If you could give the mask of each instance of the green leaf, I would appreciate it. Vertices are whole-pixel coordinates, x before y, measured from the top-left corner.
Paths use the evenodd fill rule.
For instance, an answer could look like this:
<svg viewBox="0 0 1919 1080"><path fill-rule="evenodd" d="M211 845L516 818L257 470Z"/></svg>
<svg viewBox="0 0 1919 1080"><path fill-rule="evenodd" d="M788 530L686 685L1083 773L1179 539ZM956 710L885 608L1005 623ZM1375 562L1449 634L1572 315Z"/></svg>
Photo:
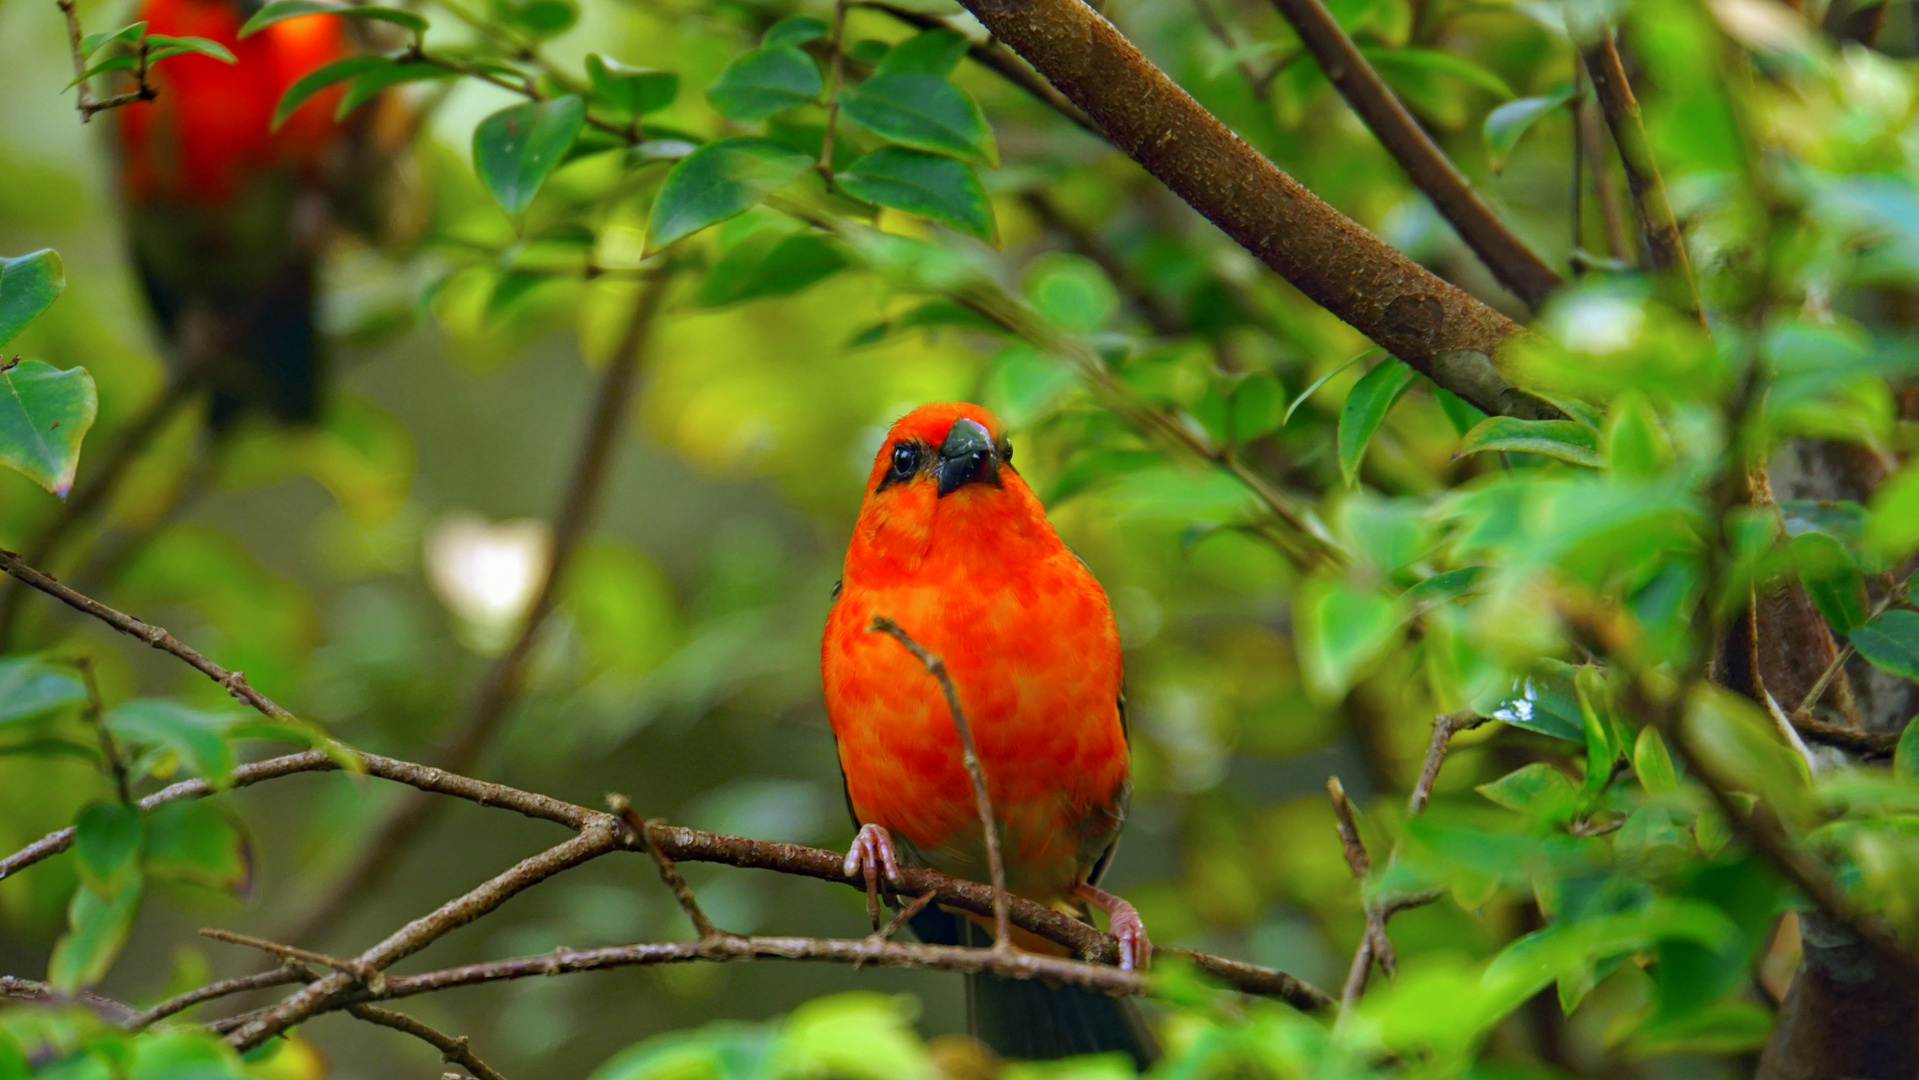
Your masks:
<svg viewBox="0 0 1919 1080"><path fill-rule="evenodd" d="M677 73L630 66L606 58L595 53L587 55L586 66L595 94L615 107L636 115L657 111L671 105L679 94L680 78Z"/></svg>
<svg viewBox="0 0 1919 1080"><path fill-rule="evenodd" d="M82 55L89 58L106 46L118 42L136 43L144 34L148 23L139 21L122 27L116 30L91 33L83 36L81 48Z"/></svg>
<svg viewBox="0 0 1919 1080"><path fill-rule="evenodd" d="M144 833L140 811L135 807L115 802L96 802L83 809L76 819L74 844L81 878L88 888L103 897L112 897L137 878Z"/></svg>
<svg viewBox="0 0 1919 1080"><path fill-rule="evenodd" d="M1388 356L1356 382L1349 393L1338 422L1336 441L1341 472L1348 487L1357 486L1359 468L1368 445L1393 405L1415 381L1418 373L1396 358Z"/></svg>
<svg viewBox="0 0 1919 1080"><path fill-rule="evenodd" d="M1316 379L1291 401L1286 409L1282 421L1282 426L1290 421L1291 416L1319 389L1338 374L1354 364L1376 357L1385 355L1384 350L1372 348L1354 355L1326 372Z"/></svg>
<svg viewBox="0 0 1919 1080"><path fill-rule="evenodd" d="M1229 403L1228 420L1231 441L1240 444L1252 441L1280 427L1284 418L1284 393L1276 379L1269 374L1259 373L1246 378L1235 388Z"/></svg>
<svg viewBox="0 0 1919 1080"><path fill-rule="evenodd" d="M838 249L817 235L803 233L785 236L760 234L737 243L709 269L698 294L700 304L716 307L764 297L791 295L842 269L847 261Z"/></svg>
<svg viewBox="0 0 1919 1080"><path fill-rule="evenodd" d="M1117 312L1119 304L1118 292L1106 274L1092 261L1075 255L1049 254L1035 259L1028 270L1023 290L1040 314L1056 326L1075 334L1088 334L1100 328Z"/></svg>
<svg viewBox="0 0 1919 1080"><path fill-rule="evenodd" d="M178 55L191 54L205 55L228 64L236 64L237 60L233 53L224 45L203 37L191 36L177 37L159 34L149 34L145 40L150 48L148 56L149 64Z"/></svg>
<svg viewBox="0 0 1919 1080"><path fill-rule="evenodd" d="M1614 401L1607 417L1603 442L1606 459L1615 475L1631 479L1653 479L1664 474L1674 458L1672 445L1649 399L1638 390L1629 390Z"/></svg>
<svg viewBox="0 0 1919 1080"><path fill-rule="evenodd" d="M62 89L70 89L95 76L113 71L134 71L138 65L138 57L132 53L118 53L86 68Z"/></svg>
<svg viewBox="0 0 1919 1080"><path fill-rule="evenodd" d="M329 14L387 22L407 29L419 40L428 28L427 20L411 11L366 5L357 5L326 0L273 0L255 13L240 29L238 37L245 38L271 25L287 19L316 14Z"/></svg>
<svg viewBox="0 0 1919 1080"><path fill-rule="evenodd" d="M1413 48L1392 49L1362 44L1360 51L1389 83L1409 79L1424 79L1434 75L1446 76L1487 91L1503 99L1509 99L1515 96L1509 85L1490 69L1459 53Z"/></svg>
<svg viewBox="0 0 1919 1080"><path fill-rule="evenodd" d="M97 394L92 376L82 367L61 371L39 361L27 361L8 367L0 367L0 464L19 470L51 493L64 496L74 480L82 442L97 416Z"/></svg>
<svg viewBox="0 0 1919 1080"><path fill-rule="evenodd" d="M579 8L567 0L530 0L524 3L499 5L504 22L535 39L552 38L572 28L579 19Z"/></svg>
<svg viewBox="0 0 1919 1080"><path fill-rule="evenodd" d="M1487 568L1479 566L1467 566L1438 574L1421 581L1406 590L1403 595L1406 602L1416 608L1438 605L1472 593Z"/></svg>
<svg viewBox="0 0 1919 1080"><path fill-rule="evenodd" d="M728 119L743 123L759 121L792 107L817 101L823 91L824 83L817 65L809 56L793 45L763 47L744 54L728 65L706 92L709 102Z"/></svg>
<svg viewBox="0 0 1919 1080"><path fill-rule="evenodd" d="M1850 633L1848 637L1859 653L1880 669L1911 679L1919 680L1919 612L1900 609L1886 612Z"/></svg>
<svg viewBox="0 0 1919 1080"><path fill-rule="evenodd" d="M899 71L875 76L840 97L841 113L876 134L907 147L950 156L978 164L997 166L997 149L990 126L973 98L939 76L913 71Z"/></svg>
<svg viewBox="0 0 1919 1080"><path fill-rule="evenodd" d="M947 28L934 28L922 32L892 46L878 64L875 75L911 72L943 77L949 74L967 52L968 42L963 35Z"/></svg>
<svg viewBox="0 0 1919 1080"><path fill-rule="evenodd" d="M1574 684L1575 669L1569 665L1554 661L1545 661L1537 673L1516 680L1507 691L1475 705L1479 712L1509 725L1551 737L1584 744L1585 739L1583 718Z"/></svg>
<svg viewBox="0 0 1919 1080"><path fill-rule="evenodd" d="M1849 551L1835 539L1823 533L1809 532L1792 538L1788 547L1802 584L1820 612L1837 634L1849 634L1864 624L1868 614L1863 574Z"/></svg>
<svg viewBox="0 0 1919 1080"><path fill-rule="evenodd" d="M528 102L503 109L482 121L474 130L473 155L477 175L497 202L510 215L518 215L526 209L546 179L561 162L579 134L585 120L585 103L578 95L567 95L545 102Z"/></svg>
<svg viewBox="0 0 1919 1080"><path fill-rule="evenodd" d="M915 214L944 224L992 244L997 243L997 228L992 207L978 176L968 164L946 157L898 147L885 147L857 160L836 178L841 189L853 198Z"/></svg>
<svg viewBox="0 0 1919 1080"><path fill-rule="evenodd" d="M0 346L8 345L23 327L53 303L65 288L64 267L59 255L51 249L43 249L26 255L10 258L0 258Z"/></svg>
<svg viewBox="0 0 1919 1080"><path fill-rule="evenodd" d="M798 179L814 166L813 158L772 140L760 138L737 138L708 143L679 160L662 183L648 222L646 248L649 254L683 237L749 210L774 191Z"/></svg>
<svg viewBox="0 0 1919 1080"><path fill-rule="evenodd" d="M1474 790L1498 806L1535 816L1555 820L1564 820L1570 817L1577 805L1577 793L1571 782L1555 768L1545 762L1533 762L1493 782L1476 786Z"/></svg>
<svg viewBox="0 0 1919 1080"><path fill-rule="evenodd" d="M1598 435L1594 430L1576 421L1564 420L1524 420L1498 415L1482 421L1464 436L1453 455L1454 460L1475 453L1494 451L1535 453L1578 465L1597 468L1603 466L1604 460L1598 450Z"/></svg>
<svg viewBox="0 0 1919 1080"><path fill-rule="evenodd" d="M354 78L375 70L395 66L391 60L381 56L359 55L337 60L309 72L293 83L281 97L271 121L271 129L277 131L298 108L324 89L343 81Z"/></svg>
<svg viewBox="0 0 1919 1080"><path fill-rule="evenodd" d="M0 724L35 719L57 710L84 702L87 696L83 684L71 675L33 657L0 657Z"/></svg>
<svg viewBox="0 0 1919 1080"><path fill-rule="evenodd" d="M342 120L366 102L391 87L413 82L456 79L462 74L432 63L420 62L403 62L375 68L353 78L335 110L335 120Z"/></svg>
<svg viewBox="0 0 1919 1080"><path fill-rule="evenodd" d="M1295 631L1301 671L1316 697L1330 701L1343 697L1357 677L1389 648L1398 635L1403 618L1401 605L1390 597L1354 585L1341 578L1320 575L1304 582L1295 598Z"/></svg>
<svg viewBox="0 0 1919 1080"><path fill-rule="evenodd" d="M761 42L762 48L772 48L796 46L825 37L830 30L823 20L812 16L796 15L781 19L766 31Z"/></svg>
<svg viewBox="0 0 1919 1080"><path fill-rule="evenodd" d="M1473 427L1486 418L1487 414L1475 406L1442 387L1434 386L1434 397L1457 435L1463 436Z"/></svg>
<svg viewBox="0 0 1919 1080"><path fill-rule="evenodd" d="M164 805L154 810L147 823L147 842L144 866L148 874L230 892L245 892L251 881L253 861L250 848L231 814L214 802L205 800L185 800Z"/></svg>
<svg viewBox="0 0 1919 1080"><path fill-rule="evenodd" d="M136 745L152 747L175 753L185 767L205 778L216 788L224 788L230 780L234 764L234 753L220 730L225 724L224 718L200 712L170 701L158 699L138 699L120 704L105 717L108 728L118 737Z"/></svg>
<svg viewBox="0 0 1919 1080"><path fill-rule="evenodd" d="M48 979L57 990L70 993L96 983L105 976L124 945L138 911L142 888L137 879L107 900L87 888L76 889L69 905L69 930L55 945L48 969Z"/></svg>
<svg viewBox="0 0 1919 1080"><path fill-rule="evenodd" d="M1904 728L1896 745L1893 762L1892 771L1897 778L1910 782L1919 782L1919 725L1909 721Z"/></svg>
<svg viewBox="0 0 1919 1080"><path fill-rule="evenodd" d="M1572 89L1568 86L1550 95L1521 98L1501 105L1490 112L1483 125L1483 134L1488 151L1492 170L1496 174L1502 171L1507 158L1522 136L1538 119L1563 106L1572 99Z"/></svg>
<svg viewBox="0 0 1919 1080"><path fill-rule="evenodd" d="M1864 546L1887 563L1897 562L1919 546L1919 460L1913 460L1891 477L1882 482L1872 496L1864 533ZM5 343L5 322L4 305L0 303L0 343Z"/></svg>
<svg viewBox="0 0 1919 1080"><path fill-rule="evenodd" d="M1635 773L1647 794L1658 796L1670 794L1678 790L1678 780L1674 766L1665 743L1655 728L1648 726L1641 730L1636 740L1632 756Z"/></svg>

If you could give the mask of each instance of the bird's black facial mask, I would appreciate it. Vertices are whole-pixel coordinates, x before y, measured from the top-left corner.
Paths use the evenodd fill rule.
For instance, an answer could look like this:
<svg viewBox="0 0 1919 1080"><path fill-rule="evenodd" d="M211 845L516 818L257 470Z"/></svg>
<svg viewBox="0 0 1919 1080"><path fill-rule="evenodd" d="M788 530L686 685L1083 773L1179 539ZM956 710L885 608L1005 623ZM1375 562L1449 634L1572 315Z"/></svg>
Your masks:
<svg viewBox="0 0 1919 1080"><path fill-rule="evenodd" d="M938 495L944 497L964 486L974 483L987 483L1000 487L999 469L1002 462L1001 450L995 447L989 432L976 421L962 418L954 421L945 440L940 447L934 469Z"/></svg>

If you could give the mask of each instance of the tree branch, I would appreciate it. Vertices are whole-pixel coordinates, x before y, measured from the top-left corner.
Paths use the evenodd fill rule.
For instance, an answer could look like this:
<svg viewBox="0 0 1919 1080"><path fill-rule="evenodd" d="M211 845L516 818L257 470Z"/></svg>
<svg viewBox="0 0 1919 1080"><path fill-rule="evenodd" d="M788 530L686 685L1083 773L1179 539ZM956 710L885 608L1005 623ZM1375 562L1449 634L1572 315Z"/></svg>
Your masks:
<svg viewBox="0 0 1919 1080"><path fill-rule="evenodd" d="M1398 357L1488 413L1558 419L1558 408L1514 386L1493 362L1501 344L1520 329L1498 312L1430 273L1321 200L1231 132L1081 0L963 0L966 7L998 37L1028 61L1098 124L1110 141L1306 295Z"/></svg>
<svg viewBox="0 0 1919 1080"><path fill-rule="evenodd" d="M1320 0L1271 0L1272 4L1291 25L1335 87L1411 179L1499 281L1535 311L1564 282L1562 277L1515 235L1481 199L1443 151L1398 100Z"/></svg>
<svg viewBox="0 0 1919 1080"><path fill-rule="evenodd" d="M1626 76L1611 28L1601 27L1592 42L1581 47L1581 55L1617 147L1642 230L1647 258L1653 269L1673 274L1685 291L1692 313L1703 322L1698 295L1680 231L1646 134L1638 104Z"/></svg>
<svg viewBox="0 0 1919 1080"><path fill-rule="evenodd" d="M117 1000L86 991L70 994L62 993L47 983L10 976L0 976L0 1001L10 1000L57 1004L72 1002L82 1004L110 1023L124 1023L135 1014L131 1007Z"/></svg>
<svg viewBox="0 0 1919 1080"><path fill-rule="evenodd" d="M348 1007L347 1011L356 1018L403 1032L429 1044L441 1053L443 1061L459 1065L468 1070L478 1080L505 1080L504 1076L477 1057L469 1047L467 1038L449 1036L411 1017L369 1005L361 1004Z"/></svg>
<svg viewBox="0 0 1919 1080"><path fill-rule="evenodd" d="M87 68L82 40L83 36L76 10L77 0L55 0L65 18L77 82L76 106L83 123L89 123L95 114L139 101L149 101L158 97L158 91L149 85L149 45L143 40L139 46L139 58L136 70L136 89L105 100L95 100L84 76Z"/></svg>
<svg viewBox="0 0 1919 1080"><path fill-rule="evenodd" d="M316 977L313 972L297 962L289 962L269 971L217 981L168 999L130 1017L124 1025L129 1031L139 1031L158 1021L210 1000L258 989L267 988L295 982L312 982Z"/></svg>
<svg viewBox="0 0 1919 1080"><path fill-rule="evenodd" d="M867 627L868 632L882 632L894 638L920 661L939 684L948 706L951 719L960 740L964 763L975 796L976 808L983 830L985 850L994 897L993 907L995 951L1011 949L1005 870L1001 855L999 831L986 780L969 724L958 699L956 690L942 659L926 650L889 617L875 616Z"/></svg>
<svg viewBox="0 0 1919 1080"><path fill-rule="evenodd" d="M492 666L474 698L465 720L433 758L449 771L465 772L484 754L521 691L527 663L545 623L557 604L558 591L601 497L612 452L624 427L639 369L644 361L649 331L671 277L663 272L644 281L623 335L601 383L555 519L552 557L540 588L513 643ZM397 865L401 854L428 827L443 802L410 794L394 805L376 826L354 863L280 936L296 942L323 938L353 901L381 883Z"/></svg>

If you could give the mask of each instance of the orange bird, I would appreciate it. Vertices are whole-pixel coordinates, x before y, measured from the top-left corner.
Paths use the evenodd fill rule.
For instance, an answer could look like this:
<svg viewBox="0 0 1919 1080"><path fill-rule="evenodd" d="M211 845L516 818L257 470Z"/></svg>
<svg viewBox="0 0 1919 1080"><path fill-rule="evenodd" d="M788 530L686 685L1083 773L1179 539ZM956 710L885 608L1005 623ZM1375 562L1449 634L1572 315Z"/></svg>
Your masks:
<svg viewBox="0 0 1919 1080"><path fill-rule="evenodd" d="M875 617L886 616L945 663L969 722L999 827L1009 891L1087 918L1089 905L1107 912L1127 967L1145 964L1151 945L1134 907L1097 887L1125 820L1130 796L1130 761L1123 712L1121 652L1112 610L1100 585L1047 522L1042 504L1011 465L1012 450L993 414L969 403L922 405L893 425L872 469L822 643L825 700L858 833L846 860L847 875L897 880L901 860L976 881L988 881L983 832L955 727L940 687L902 643L868 629ZM973 976L969 980L969 1024L975 1035L1006 1057L1047 1058L1121 1048L1148 1062L1158 1051L1132 1003L1072 988ZM921 938L949 942L982 940L975 924L935 910L913 923ZM1060 950L1025 934L1022 945Z"/></svg>
<svg viewBox="0 0 1919 1080"><path fill-rule="evenodd" d="M242 40L237 31L259 5L238 0L145 0L137 15L152 33L208 38L229 48L237 64L195 54L167 59L149 73L158 98L117 110L115 134L132 251L151 308L179 364L192 364L214 392L213 423L220 428L245 409L258 408L285 422L306 421L317 413L323 373L315 315L317 266L328 226L367 195L364 170L371 140L364 112L339 125L331 117L343 89L336 86L316 96L275 132L269 121L289 85L316 68L357 52L338 16L316 15L284 20Z"/></svg>

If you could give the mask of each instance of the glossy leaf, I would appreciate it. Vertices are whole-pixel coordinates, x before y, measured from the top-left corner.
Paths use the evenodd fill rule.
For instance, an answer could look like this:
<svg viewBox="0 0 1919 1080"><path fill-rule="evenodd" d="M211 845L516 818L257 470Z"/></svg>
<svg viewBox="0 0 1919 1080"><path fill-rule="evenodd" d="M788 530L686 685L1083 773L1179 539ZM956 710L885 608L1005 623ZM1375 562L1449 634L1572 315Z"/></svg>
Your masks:
<svg viewBox="0 0 1919 1080"><path fill-rule="evenodd" d="M989 124L973 99L940 76L914 71L896 71L871 78L840 98L841 113L878 135L901 145L989 166L998 164L997 148Z"/></svg>
<svg viewBox="0 0 1919 1080"><path fill-rule="evenodd" d="M23 327L53 303L65 288L64 265L58 254L49 248L12 258L0 258L0 347L9 344Z"/></svg>
<svg viewBox="0 0 1919 1080"><path fill-rule="evenodd" d="M1359 49L1388 82L1436 76L1451 78L1505 99L1515 96L1510 86L1497 74L1485 66L1457 52L1412 48L1395 49L1366 45Z"/></svg>
<svg viewBox="0 0 1919 1080"><path fill-rule="evenodd" d="M1888 611L1847 635L1857 651L1877 667L1909 679L1919 680L1919 612L1899 609Z"/></svg>
<svg viewBox="0 0 1919 1080"><path fill-rule="evenodd" d="M499 5L505 23L535 39L543 39L557 36L572 28L579 20L579 8L568 0L529 0L523 3Z"/></svg>
<svg viewBox="0 0 1919 1080"><path fill-rule="evenodd" d="M208 38L193 36L178 37L159 34L149 34L145 40L149 49L148 58L150 64L179 55L194 54L207 56L227 64L237 64L236 56L225 46Z"/></svg>
<svg viewBox="0 0 1919 1080"><path fill-rule="evenodd" d="M81 47L82 55L89 58L109 44L138 42L144 35L148 24L144 21L137 21L113 31L101 31L87 34L83 37Z"/></svg>
<svg viewBox="0 0 1919 1080"><path fill-rule="evenodd" d="M231 892L244 892L252 880L252 852L234 819L212 800L184 800L163 805L152 812L147 824L147 840L144 866L148 874Z"/></svg>
<svg viewBox="0 0 1919 1080"><path fill-rule="evenodd" d="M1488 114L1482 129L1494 173L1501 172L1508 157L1520 139L1538 119L1564 106L1572 99L1572 89L1568 87L1549 95L1522 98L1504 103Z"/></svg>
<svg viewBox="0 0 1919 1080"><path fill-rule="evenodd" d="M560 164L578 136L585 119L585 104L579 96L568 95L544 102L529 102L502 109L479 123L473 135L473 158L476 172L488 191L509 215L518 215L525 210L549 175Z"/></svg>
<svg viewBox="0 0 1919 1080"><path fill-rule="evenodd" d="M80 680L68 672L33 657L17 656L0 658L0 724L36 719L60 709L80 704L86 700L86 691Z"/></svg>
<svg viewBox="0 0 1919 1080"><path fill-rule="evenodd" d="M1562 820L1571 814L1577 801L1577 793L1571 782L1555 768L1545 762L1533 762L1493 782L1476 786L1474 790L1497 805L1533 816Z"/></svg>
<svg viewBox="0 0 1919 1080"><path fill-rule="evenodd" d="M824 83L817 64L796 46L765 46L744 54L729 64L706 92L709 102L727 118L742 123L757 122L789 108L816 101L824 90Z"/></svg>
<svg viewBox="0 0 1919 1080"><path fill-rule="evenodd" d="M699 302L708 306L721 306L764 297L791 295L841 270L847 262L839 250L818 236L807 234L755 236L733 246L708 271L698 292Z"/></svg>
<svg viewBox="0 0 1919 1080"><path fill-rule="evenodd" d="M948 157L897 147L886 147L858 159L835 179L843 191L855 199L904 211L939 222L990 243L996 242L997 228L992 209L982 183L969 165Z"/></svg>
<svg viewBox="0 0 1919 1080"><path fill-rule="evenodd" d="M740 138L719 141L702 146L677 163L662 183L648 222L646 244L649 253L702 229L735 216L760 203L767 195L797 180L813 167L813 158L769 139Z"/></svg>
<svg viewBox="0 0 1919 1080"><path fill-rule="evenodd" d="M1671 757L1663 739L1655 728L1648 726L1641 730L1636 740L1632 756L1635 772L1643 788L1648 794L1657 796L1671 794L1678 790L1678 779Z"/></svg>
<svg viewBox="0 0 1919 1080"><path fill-rule="evenodd" d="M1556 738L1583 744L1585 740L1583 719L1574 683L1575 669L1563 663L1547 661L1538 673L1520 678L1506 692L1476 705L1480 712L1506 724Z"/></svg>
<svg viewBox="0 0 1919 1080"><path fill-rule="evenodd" d="M335 110L335 120L341 120L379 94L392 87L414 82L452 80L462 76L459 72L426 62L402 62L375 68L358 75L352 79Z"/></svg>
<svg viewBox="0 0 1919 1080"><path fill-rule="evenodd" d="M69 929L55 945L48 967L48 980L58 991L72 992L97 983L105 976L124 946L138 912L142 890L141 883L136 880L105 900L88 888L75 889L68 911Z"/></svg>
<svg viewBox="0 0 1919 1080"><path fill-rule="evenodd" d="M103 897L112 897L137 877L145 832L141 814L137 808L115 802L96 802L85 808L76 819L74 844L80 875L86 887Z"/></svg>
<svg viewBox="0 0 1919 1080"><path fill-rule="evenodd" d="M629 66L594 53L587 56L586 67L595 94L615 107L636 115L653 112L670 106L678 96L681 80L677 73Z"/></svg>
<svg viewBox="0 0 1919 1080"><path fill-rule="evenodd" d="M884 75L902 72L913 72L942 77L947 76L967 53L968 43L964 36L950 29L933 27L892 46L878 64L875 74Z"/></svg>
<svg viewBox="0 0 1919 1080"><path fill-rule="evenodd" d="M1338 422L1337 441L1338 459L1342 475L1348 487L1357 485L1359 469L1368 445L1392 407L1418 377L1414 370L1396 358L1388 356L1358 380L1349 393Z"/></svg>
<svg viewBox="0 0 1919 1080"><path fill-rule="evenodd" d="M93 376L78 367L63 371L32 360L0 368L0 464L16 469L52 493L64 496L71 486L78 464L82 441L96 419L98 405Z"/></svg>
<svg viewBox="0 0 1919 1080"><path fill-rule="evenodd" d="M768 29L763 36L761 43L762 48L774 48L802 45L825 37L829 31L827 24L815 16L795 15L781 19Z"/></svg>
<svg viewBox="0 0 1919 1080"><path fill-rule="evenodd" d="M1357 363L1385 355L1383 350L1373 348L1358 353L1329 370L1317 378L1289 403L1282 419L1282 426L1289 422L1295 412L1319 389L1338 374Z"/></svg>
<svg viewBox="0 0 1919 1080"><path fill-rule="evenodd" d="M1868 615L1864 576L1851 554L1835 539L1822 533L1812 532L1794 537L1788 546L1801 582L1817 608L1836 634L1848 634L1865 623Z"/></svg>
<svg viewBox="0 0 1919 1080"><path fill-rule="evenodd" d="M1533 453L1588 467L1600 467L1605 463L1598 450L1598 433L1578 421L1558 420L1524 420L1499 415L1484 420L1465 435L1452 455L1456 459L1475 453L1499 451Z"/></svg>
<svg viewBox="0 0 1919 1080"><path fill-rule="evenodd" d="M243 39L269 26L287 19L317 14L325 14L382 21L402 27L414 34L417 41L428 28L427 20L415 13L401 9L343 3L332 0L273 0L253 14L241 28L238 36Z"/></svg>
<svg viewBox="0 0 1919 1080"><path fill-rule="evenodd" d="M376 70L396 66L387 57L362 55L347 57L316 68L294 82L281 97L271 121L271 128L277 131L298 108L317 94L331 86Z"/></svg>
<svg viewBox="0 0 1919 1080"><path fill-rule="evenodd" d="M121 704L107 713L106 724L115 736L135 746L151 747L176 754L183 766L207 780L216 788L224 788L229 782L234 765L234 755L221 730L222 719L167 700L155 699L138 699Z"/></svg>

